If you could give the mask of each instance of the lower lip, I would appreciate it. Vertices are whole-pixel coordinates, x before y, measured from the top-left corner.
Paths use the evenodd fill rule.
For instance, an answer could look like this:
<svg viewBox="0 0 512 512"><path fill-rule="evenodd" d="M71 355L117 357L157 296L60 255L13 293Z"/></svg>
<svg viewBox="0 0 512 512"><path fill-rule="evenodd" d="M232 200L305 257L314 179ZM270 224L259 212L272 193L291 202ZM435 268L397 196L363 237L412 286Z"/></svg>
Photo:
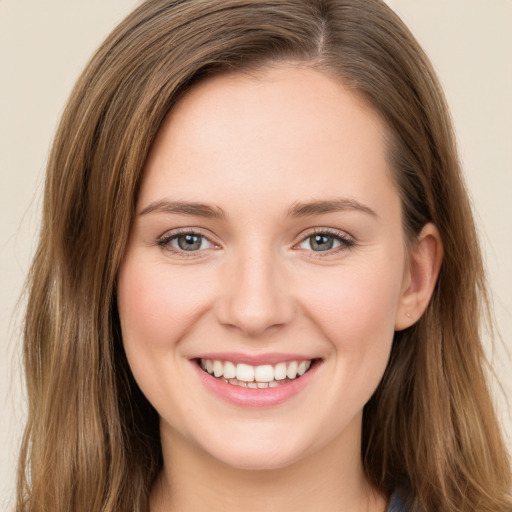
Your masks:
<svg viewBox="0 0 512 512"><path fill-rule="evenodd" d="M304 375L292 381L273 388L247 388L230 384L212 376L203 370L194 362L192 362L202 383L213 393L226 401L238 406L250 408L260 408L276 406L285 402L301 392L313 379L320 365L317 361Z"/></svg>

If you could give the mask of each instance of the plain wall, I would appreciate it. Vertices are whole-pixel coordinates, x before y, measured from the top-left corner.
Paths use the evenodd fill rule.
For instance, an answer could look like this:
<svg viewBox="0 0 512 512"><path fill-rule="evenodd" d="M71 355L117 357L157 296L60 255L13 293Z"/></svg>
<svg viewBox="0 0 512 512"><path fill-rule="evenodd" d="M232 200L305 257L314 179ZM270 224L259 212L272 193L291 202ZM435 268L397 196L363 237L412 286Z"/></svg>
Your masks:
<svg viewBox="0 0 512 512"><path fill-rule="evenodd" d="M0 282L0 510L8 510L14 494L16 456L25 413L20 366L20 326L23 307L15 309L36 243L45 164L51 140L66 99L75 80L93 52L108 33L137 3L132 0L1 0L0 8ZM430 56L439 75L451 107L468 184L477 215L495 305L494 309L504 344L498 342L494 351L488 346L488 354L503 385L503 394L495 386L500 416L509 441L512 437L512 420L503 396L512 396L512 364L505 348L512 345L512 108L512 2L508 0L388 0L389 4L401 15Z"/></svg>

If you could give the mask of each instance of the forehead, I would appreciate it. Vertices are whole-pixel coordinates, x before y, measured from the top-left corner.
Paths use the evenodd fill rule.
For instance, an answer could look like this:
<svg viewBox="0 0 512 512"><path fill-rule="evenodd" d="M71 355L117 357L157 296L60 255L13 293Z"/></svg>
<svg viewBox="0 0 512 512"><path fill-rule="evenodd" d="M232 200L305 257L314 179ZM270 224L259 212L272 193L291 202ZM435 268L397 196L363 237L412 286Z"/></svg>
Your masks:
<svg viewBox="0 0 512 512"><path fill-rule="evenodd" d="M287 66L266 68L255 75L227 74L210 79L192 88L167 117L150 152L144 171L140 199L143 203L166 191L192 200L199 194L207 194L212 201L221 201L230 194L242 194L248 200L271 196L290 202L316 196L342 195L351 196L362 194L378 202L384 186L393 188L386 156L385 126L378 115L360 98L332 77L310 68Z"/></svg>

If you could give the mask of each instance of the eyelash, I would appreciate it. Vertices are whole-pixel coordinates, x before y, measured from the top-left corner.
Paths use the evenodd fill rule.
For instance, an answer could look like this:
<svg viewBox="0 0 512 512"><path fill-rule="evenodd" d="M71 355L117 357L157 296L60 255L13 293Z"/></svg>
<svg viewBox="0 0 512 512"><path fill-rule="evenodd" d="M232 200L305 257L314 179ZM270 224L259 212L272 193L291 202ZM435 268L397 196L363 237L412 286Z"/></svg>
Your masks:
<svg viewBox="0 0 512 512"><path fill-rule="evenodd" d="M203 239L208 241L213 246L219 246L207 236L202 233L197 229L190 229L182 229L176 230L166 234L157 240L157 245L164 250L166 250L179 255L182 257L198 257L199 253L204 252L204 250L188 251L181 249L176 248L171 245L172 241L179 238L180 236L191 235L197 236Z"/></svg>
<svg viewBox="0 0 512 512"><path fill-rule="evenodd" d="M292 247L296 249L303 243L315 236L322 235L334 239L340 243L339 247L334 248L323 251L315 251L312 249L303 249L310 252L312 257L324 257L348 250L350 250L357 244L352 238L336 230L328 228L317 228L302 236L301 240ZM202 233L197 229L190 229L181 229L167 233L157 240L156 245L165 250L178 254L182 257L196 257L206 249L188 251L176 248L171 245L172 241L177 239L181 236L188 235L198 236L207 241L214 246L219 246L207 236Z"/></svg>
<svg viewBox="0 0 512 512"><path fill-rule="evenodd" d="M339 231L328 228L316 228L304 236L303 236L298 244L294 245L296 247L317 235L323 235L333 239L340 243L339 247L323 251L307 250L310 252L312 257L320 258L325 257L345 251L351 250L355 247L356 243L354 239Z"/></svg>

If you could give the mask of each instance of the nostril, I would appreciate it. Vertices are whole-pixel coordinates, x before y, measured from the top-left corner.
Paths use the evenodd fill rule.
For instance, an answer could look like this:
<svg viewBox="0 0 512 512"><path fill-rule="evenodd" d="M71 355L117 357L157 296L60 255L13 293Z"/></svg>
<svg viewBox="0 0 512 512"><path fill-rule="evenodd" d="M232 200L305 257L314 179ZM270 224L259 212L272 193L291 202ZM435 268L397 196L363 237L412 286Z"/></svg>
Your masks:
<svg viewBox="0 0 512 512"><path fill-rule="evenodd" d="M240 268L231 268L230 276L226 276L224 293L216 302L215 308L217 319L225 327L242 333L247 337L255 337L274 329L288 325L295 315L295 307L287 285L282 283L275 267L275 262L262 255L260 260L256 261L253 254L252 257L240 264Z"/></svg>

